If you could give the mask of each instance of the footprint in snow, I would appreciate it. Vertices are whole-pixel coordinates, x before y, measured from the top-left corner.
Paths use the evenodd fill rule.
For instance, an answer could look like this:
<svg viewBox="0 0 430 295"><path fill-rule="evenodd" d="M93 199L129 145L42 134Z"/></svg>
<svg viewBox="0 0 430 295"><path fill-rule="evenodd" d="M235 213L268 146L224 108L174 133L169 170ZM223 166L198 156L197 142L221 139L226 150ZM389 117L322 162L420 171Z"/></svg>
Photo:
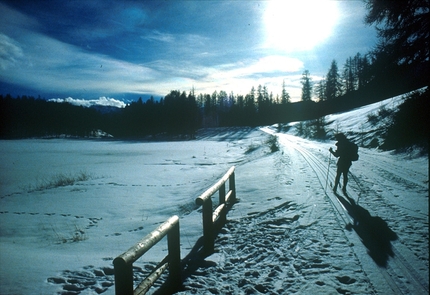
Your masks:
<svg viewBox="0 0 430 295"><path fill-rule="evenodd" d="M336 277L340 283L350 285L348 284L352 284L356 282L357 281L353 278L348 277L350 276L342 276L340 277Z"/></svg>

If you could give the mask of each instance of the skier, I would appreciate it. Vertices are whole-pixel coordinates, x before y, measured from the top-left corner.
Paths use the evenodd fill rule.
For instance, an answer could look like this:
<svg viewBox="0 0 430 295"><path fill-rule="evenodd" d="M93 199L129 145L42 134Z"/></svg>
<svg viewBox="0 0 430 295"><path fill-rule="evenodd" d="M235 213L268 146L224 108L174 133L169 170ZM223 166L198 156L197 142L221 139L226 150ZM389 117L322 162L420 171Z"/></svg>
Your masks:
<svg viewBox="0 0 430 295"><path fill-rule="evenodd" d="M348 180L348 173L353 161L357 160L359 156L355 156L352 154L357 154L357 151L352 150L355 145L347 140L346 136L342 133L340 133L335 135L337 150L335 151L330 147L329 151L337 158L339 158L337 165L337 172L333 189L335 193L339 184L341 174L343 174L343 185L342 190L346 195L346 188Z"/></svg>

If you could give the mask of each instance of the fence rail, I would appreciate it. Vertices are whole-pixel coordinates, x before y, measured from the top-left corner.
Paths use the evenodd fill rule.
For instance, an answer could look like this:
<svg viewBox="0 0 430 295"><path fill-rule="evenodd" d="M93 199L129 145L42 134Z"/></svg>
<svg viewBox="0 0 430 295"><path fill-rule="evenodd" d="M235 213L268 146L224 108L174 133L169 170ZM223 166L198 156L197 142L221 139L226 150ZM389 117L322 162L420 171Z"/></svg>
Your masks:
<svg viewBox="0 0 430 295"><path fill-rule="evenodd" d="M155 230L146 236L140 241L125 252L114 259L115 287L115 295L122 295L145 294L147 291L169 266L169 277L172 290L180 290L182 283L181 278L180 253L179 217L175 215L171 217ZM157 243L166 235L168 239L168 254L154 271L144 280L140 284L134 291L133 282L133 263Z"/></svg>
<svg viewBox="0 0 430 295"><path fill-rule="evenodd" d="M166 269L169 268L169 288L171 293L180 290L182 286L181 273L180 242L179 217L175 215L171 217L157 228L125 252L114 259L115 287L115 295L138 295L145 294ZM202 213L203 223L203 249L204 253L212 253L214 249L215 229L215 224L218 223L222 226L226 221L226 217L228 206L236 201L235 177L235 168L233 165L223 177L196 199L196 204L203 207ZM133 282L133 263L167 235L168 254L159 264L151 274L147 277L134 289ZM212 196L218 191L219 193L219 205L212 213ZM229 189L226 194L226 184L227 180Z"/></svg>
<svg viewBox="0 0 430 295"><path fill-rule="evenodd" d="M205 252L210 253L214 251L215 228L215 224L218 220L222 226L225 222L226 218L227 205L236 202L235 173L235 168L233 165L221 179L197 198L196 199L196 204L202 207L203 233L204 244L203 246ZM211 197L218 191L219 193L219 206L212 213L212 201ZM225 193L227 180L229 183L229 190L227 194Z"/></svg>

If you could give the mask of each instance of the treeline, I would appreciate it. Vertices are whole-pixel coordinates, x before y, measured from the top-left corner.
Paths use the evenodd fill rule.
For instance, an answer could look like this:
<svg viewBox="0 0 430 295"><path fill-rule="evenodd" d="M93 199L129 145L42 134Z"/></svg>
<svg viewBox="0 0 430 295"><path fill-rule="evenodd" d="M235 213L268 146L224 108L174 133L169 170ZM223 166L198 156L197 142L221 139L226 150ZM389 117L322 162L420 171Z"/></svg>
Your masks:
<svg viewBox="0 0 430 295"><path fill-rule="evenodd" d="M247 95L228 94L224 91L196 95L193 89L189 92L174 90L158 101L152 97L144 102L141 98L122 109L111 108L105 112L99 108L87 108L70 104L47 101L41 98L23 96L14 98L9 95L4 96L0 95L0 138L54 137L62 135L81 137L92 137L98 129L119 138L137 139L146 137L171 136L192 139L197 129L202 128L224 126L255 126L315 119L331 113L343 111L390 97L423 86L423 79L412 79L410 68L397 74L371 80L364 85L342 92L333 98L308 100L292 103L283 85L281 96L275 96L264 86L253 87Z"/></svg>
<svg viewBox="0 0 430 295"><path fill-rule="evenodd" d="M256 126L314 119L336 112L344 111L425 86L427 78L417 68L406 65L398 66L388 74L379 75L368 58L357 54L355 57L348 59L341 74L339 74L336 61L332 62L326 77L314 87L308 71L304 71L302 79L302 100L293 104L283 82L281 96L275 96L264 86L253 87L247 95L237 95L223 91L216 91L211 94L195 94L194 89L188 92L175 90L158 100L152 97L144 102L141 98L122 109L111 108L105 112L99 108L87 108L66 103L59 103L29 96L15 97L0 95L0 138L54 137L62 135L81 137L92 137L98 129L119 138L141 138L149 136L156 137L161 135L192 139L197 129L211 127L240 126Z"/></svg>
<svg viewBox="0 0 430 295"><path fill-rule="evenodd" d="M93 109L76 106L66 103L49 102L39 97L25 96L14 98L9 95L4 96L0 95L0 138L19 138L38 137L66 135L81 137L89 137L92 131L97 129L102 120L100 113Z"/></svg>

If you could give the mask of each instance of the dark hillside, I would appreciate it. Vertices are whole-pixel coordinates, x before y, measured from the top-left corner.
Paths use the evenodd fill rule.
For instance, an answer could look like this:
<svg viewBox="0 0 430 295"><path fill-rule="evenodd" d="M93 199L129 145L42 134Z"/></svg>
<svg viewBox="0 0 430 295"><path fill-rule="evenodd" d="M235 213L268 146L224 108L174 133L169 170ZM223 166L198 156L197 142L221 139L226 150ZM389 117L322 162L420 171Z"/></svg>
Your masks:
<svg viewBox="0 0 430 295"><path fill-rule="evenodd" d="M430 109L430 91L428 87L427 89L423 94L415 93L410 96L403 104L399 106L399 110L394 115L392 124L388 127L385 141L382 148L387 150L400 149L405 149L415 145L423 148L424 152L428 153L429 138L430 132L430 122L428 117Z"/></svg>

